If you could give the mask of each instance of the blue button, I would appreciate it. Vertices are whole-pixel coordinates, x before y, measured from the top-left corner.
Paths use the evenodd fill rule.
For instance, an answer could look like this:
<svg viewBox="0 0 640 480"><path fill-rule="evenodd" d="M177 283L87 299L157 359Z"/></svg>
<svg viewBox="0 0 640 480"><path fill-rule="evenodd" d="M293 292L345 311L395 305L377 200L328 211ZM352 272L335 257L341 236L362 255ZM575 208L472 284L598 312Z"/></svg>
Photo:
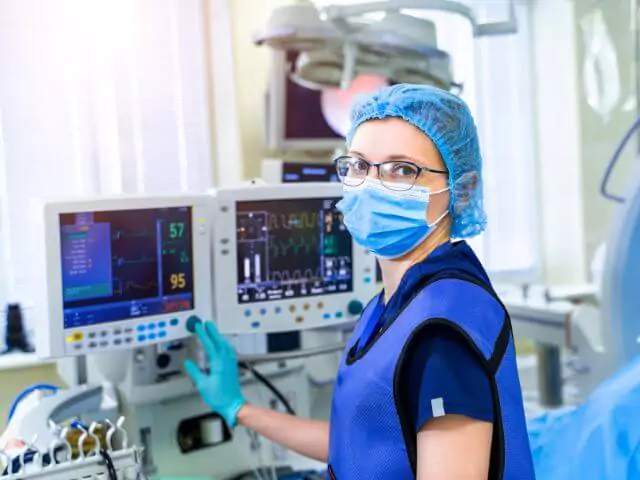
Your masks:
<svg viewBox="0 0 640 480"><path fill-rule="evenodd" d="M250 317L252 313L250 309L246 309L244 313L246 317Z"/></svg>
<svg viewBox="0 0 640 480"><path fill-rule="evenodd" d="M161 328L161 329L166 327L166 323L165 321L161 321L158 323L158 327Z"/></svg>
<svg viewBox="0 0 640 480"><path fill-rule="evenodd" d="M146 326L144 325L138 325L137 328L138 331L141 332L145 331L146 330Z"/></svg>
<svg viewBox="0 0 640 480"><path fill-rule="evenodd" d="M261 322L256 321L254 322L252 322L251 325L252 328L259 328L261 324L259 323Z"/></svg>
<svg viewBox="0 0 640 480"><path fill-rule="evenodd" d="M148 329L150 330L154 330L156 328L156 324L155 323L152 323L148 324Z"/></svg>
<svg viewBox="0 0 640 480"><path fill-rule="evenodd" d="M343 312L339 311L338 312L337 311L335 315L336 317L337 318L342 318L343 316Z"/></svg>
<svg viewBox="0 0 640 480"><path fill-rule="evenodd" d="M155 340L156 336L156 334L155 333L151 333L148 335L148 339L151 340Z"/></svg>
<svg viewBox="0 0 640 480"><path fill-rule="evenodd" d="M146 336L144 335L138 335L137 339L139 343L140 342L144 342L146 340Z"/></svg>
<svg viewBox="0 0 640 480"><path fill-rule="evenodd" d="M275 307L275 312L276 314L280 314L282 310L281 307Z"/></svg>
<svg viewBox="0 0 640 480"><path fill-rule="evenodd" d="M324 313L323 316L324 319L329 319L331 318L331 314L327 313Z"/></svg>
<svg viewBox="0 0 640 480"><path fill-rule="evenodd" d="M166 331L162 330L158 332L158 338L165 338L167 334Z"/></svg>
<svg viewBox="0 0 640 480"><path fill-rule="evenodd" d="M264 308L263 308L260 310L260 314L264 316L265 314L266 316L267 310Z"/></svg>
<svg viewBox="0 0 640 480"><path fill-rule="evenodd" d="M371 278L369 277L364 277L364 283L368 284L371 283Z"/></svg>
<svg viewBox="0 0 640 480"><path fill-rule="evenodd" d="M179 324L179 319L175 318L170 320L170 325L175 327L176 326Z"/></svg>

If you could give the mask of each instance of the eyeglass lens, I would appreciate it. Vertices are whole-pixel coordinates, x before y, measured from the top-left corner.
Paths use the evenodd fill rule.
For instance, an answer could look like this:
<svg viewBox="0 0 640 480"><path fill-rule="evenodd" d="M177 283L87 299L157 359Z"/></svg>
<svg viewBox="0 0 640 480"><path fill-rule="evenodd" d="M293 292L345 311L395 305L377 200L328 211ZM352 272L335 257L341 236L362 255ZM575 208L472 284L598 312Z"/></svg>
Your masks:
<svg viewBox="0 0 640 480"><path fill-rule="evenodd" d="M401 161L389 161L380 164L378 173L381 183L386 187L393 190L407 190L413 187L421 169L410 163ZM336 162L337 173L344 184L350 186L359 186L364 182L368 174L370 168L374 168L367 161L354 157L341 157Z"/></svg>

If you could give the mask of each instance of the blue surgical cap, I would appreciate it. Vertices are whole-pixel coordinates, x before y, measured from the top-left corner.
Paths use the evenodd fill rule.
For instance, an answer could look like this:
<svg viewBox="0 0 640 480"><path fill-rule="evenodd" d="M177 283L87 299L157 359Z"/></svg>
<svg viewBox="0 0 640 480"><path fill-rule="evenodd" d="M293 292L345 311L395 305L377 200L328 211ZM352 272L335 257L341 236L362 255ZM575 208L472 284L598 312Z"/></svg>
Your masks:
<svg viewBox="0 0 640 480"><path fill-rule="evenodd" d="M398 117L415 126L431 139L438 150L449 172L449 185L451 194L450 213L452 217L452 237L459 238L472 237L482 232L486 226L486 216L483 206L482 179L482 162L477 131L473 118L467 105L462 99L443 90L431 86L404 84L399 84L385 88L357 102L351 113L351 127L347 137L347 144L350 145L356 130L363 122L374 119Z"/></svg>

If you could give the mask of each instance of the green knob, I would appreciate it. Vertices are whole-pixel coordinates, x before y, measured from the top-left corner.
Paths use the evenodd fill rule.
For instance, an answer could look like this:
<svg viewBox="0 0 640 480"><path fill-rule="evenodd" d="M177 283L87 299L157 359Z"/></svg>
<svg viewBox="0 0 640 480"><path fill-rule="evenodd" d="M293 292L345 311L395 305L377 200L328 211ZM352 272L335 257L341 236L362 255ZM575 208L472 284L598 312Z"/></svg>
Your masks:
<svg viewBox="0 0 640 480"><path fill-rule="evenodd" d="M362 303L363 302L361 302L357 300L353 300L349 302L347 309L348 313L353 316L358 315L362 313L364 307Z"/></svg>

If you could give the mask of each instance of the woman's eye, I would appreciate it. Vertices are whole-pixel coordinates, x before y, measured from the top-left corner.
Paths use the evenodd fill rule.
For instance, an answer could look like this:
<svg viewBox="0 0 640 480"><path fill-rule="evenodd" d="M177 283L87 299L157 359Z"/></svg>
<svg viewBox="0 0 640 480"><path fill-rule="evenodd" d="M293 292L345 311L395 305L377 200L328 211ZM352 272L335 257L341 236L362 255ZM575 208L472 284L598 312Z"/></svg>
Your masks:
<svg viewBox="0 0 640 480"><path fill-rule="evenodd" d="M392 174L397 177L410 177L415 176L415 168L414 170L411 166L405 165L396 165L392 170Z"/></svg>
<svg viewBox="0 0 640 480"><path fill-rule="evenodd" d="M368 167L367 163L361 160L357 160L359 161L355 161L352 165L353 170L357 172L359 172L366 171Z"/></svg>

